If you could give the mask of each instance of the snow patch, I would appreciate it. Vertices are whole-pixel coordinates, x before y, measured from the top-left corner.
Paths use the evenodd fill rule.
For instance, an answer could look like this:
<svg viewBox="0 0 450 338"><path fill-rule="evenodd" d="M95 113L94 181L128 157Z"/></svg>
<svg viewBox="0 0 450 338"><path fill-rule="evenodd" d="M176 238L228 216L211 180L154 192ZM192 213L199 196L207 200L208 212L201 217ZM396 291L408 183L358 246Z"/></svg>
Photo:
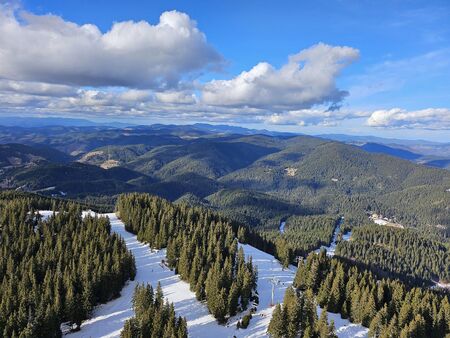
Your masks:
<svg viewBox="0 0 450 338"><path fill-rule="evenodd" d="M41 216L41 220L43 221L47 221L48 219L54 215L56 215L60 212L56 211L48 210L40 210L35 212L35 214L39 214ZM82 218L84 218L88 215L92 216L93 217L97 216L100 217L107 217L103 214L98 214L91 210L86 210L88 211L82 211Z"/></svg>
<svg viewBox="0 0 450 338"><path fill-rule="evenodd" d="M96 217L105 217L105 215L103 214L99 214L91 210L86 210L88 211L82 211L82 218L84 218L88 216L94 217L98 216Z"/></svg>
<svg viewBox="0 0 450 338"><path fill-rule="evenodd" d="M279 229L280 233L284 233L285 231L285 226L286 222L285 221L281 221L280 224L280 225Z"/></svg>
<svg viewBox="0 0 450 338"><path fill-rule="evenodd" d="M388 223L389 222L383 219L374 219L374 223L380 225L387 225Z"/></svg>
<svg viewBox="0 0 450 338"><path fill-rule="evenodd" d="M41 220L44 221L46 221L51 217L59 213L60 212L55 211L55 212L51 210L40 210L35 213L35 214L39 214L41 216Z"/></svg>
<svg viewBox="0 0 450 338"><path fill-rule="evenodd" d="M433 284L432 288L437 289L445 289L450 290L450 282L448 283L441 281L433 281L434 285Z"/></svg>
<svg viewBox="0 0 450 338"><path fill-rule="evenodd" d="M48 187L36 190L33 192L42 192L55 190L57 188L54 186L50 186L52 187Z"/></svg>
<svg viewBox="0 0 450 338"><path fill-rule="evenodd" d="M340 338L364 338L368 337L368 333L369 329L364 327L359 324L350 323L347 319L342 319L341 315L339 314L328 312L327 314L329 322L334 321L337 336ZM317 310L318 316L320 316L322 310L318 305Z"/></svg>

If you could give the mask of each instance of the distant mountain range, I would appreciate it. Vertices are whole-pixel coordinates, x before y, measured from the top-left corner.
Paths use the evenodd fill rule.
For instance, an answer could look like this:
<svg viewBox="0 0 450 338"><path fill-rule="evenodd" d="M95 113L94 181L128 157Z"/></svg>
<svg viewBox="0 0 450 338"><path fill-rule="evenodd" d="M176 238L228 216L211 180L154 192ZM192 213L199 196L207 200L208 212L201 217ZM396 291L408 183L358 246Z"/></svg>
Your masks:
<svg viewBox="0 0 450 338"><path fill-rule="evenodd" d="M316 136L347 143L373 143L390 144L394 144L408 146L413 146L418 144L425 145L440 145L445 144L449 145L450 143L444 143L425 140L419 139L406 139L384 138L375 136L367 135L358 135L336 134L320 134Z"/></svg>
<svg viewBox="0 0 450 338"><path fill-rule="evenodd" d="M390 147L383 144L373 143L366 143L361 146L361 148L368 152L375 153L380 153L389 155L404 159L413 161L418 159L422 157L422 155L414 153L410 151L397 148Z"/></svg>
<svg viewBox="0 0 450 338"><path fill-rule="evenodd" d="M0 125L5 126L12 127L12 126L28 128L42 127L57 126L78 127L99 126L103 126L116 127L120 128L132 125L127 123L117 122L111 122L101 123L95 122L85 119L66 118L54 117L19 117L5 116L0 118Z"/></svg>
<svg viewBox="0 0 450 338"><path fill-rule="evenodd" d="M263 134L242 127L195 125L167 125L131 126L124 128L100 126L54 126L30 128L18 127L0 127L0 178L3 187L83 199L98 198L113 200L118 193L133 191L148 192L175 201L207 205L224 213L237 220L256 226L275 227L281 219L291 215L306 215L328 213L346 215L346 222L358 224L367 220L366 210L370 210L393 217L407 224L414 225L425 224L446 225L450 223L445 207L450 204L450 172L415 164L427 158L420 153L400 147L370 142L341 143L321 137L287 134ZM436 164L445 165L445 160Z"/></svg>
<svg viewBox="0 0 450 338"><path fill-rule="evenodd" d="M266 130L250 129L238 126L222 125L215 125L200 123L189 125L167 125L163 124L143 125L137 125L130 123L117 122L99 123L84 119L78 119L54 117L0 117L0 139L0 143L23 142L33 145L35 141L33 135L24 139L23 134L31 133L47 139L46 145L58 148L58 140L62 137L81 136L79 140L74 139L73 143L61 141L67 147L77 148L77 142L81 144L80 149L72 150L75 154L89 150L91 146L82 147L87 138L91 139L92 146L114 145L118 142L122 145L127 143L136 144L140 140L132 141L130 136L143 137L151 137L157 135L164 138L169 135L180 136L185 139L191 137L202 137L207 134L222 135L265 135L277 137L292 137L304 134L282 132ZM413 161L417 163L439 168L450 169L450 143L442 143L423 140L414 140L394 139L371 136L359 136L340 134L323 134L316 137L347 143L358 146L371 153L379 153ZM107 131L112 134L120 135L125 127L129 135L128 140L116 141L110 140L105 143L98 139L98 133ZM17 130L10 130L11 125L17 128ZM148 144L148 140L143 140L142 144ZM59 148L62 152L68 150ZM114 131L110 128L119 130Z"/></svg>

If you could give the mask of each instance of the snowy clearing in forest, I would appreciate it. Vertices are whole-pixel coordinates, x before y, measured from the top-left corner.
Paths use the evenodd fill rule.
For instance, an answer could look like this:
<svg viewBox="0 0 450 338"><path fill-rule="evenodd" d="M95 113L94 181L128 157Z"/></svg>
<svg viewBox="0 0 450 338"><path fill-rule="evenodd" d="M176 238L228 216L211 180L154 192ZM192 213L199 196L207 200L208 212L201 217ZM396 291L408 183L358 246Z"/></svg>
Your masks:
<svg viewBox="0 0 450 338"><path fill-rule="evenodd" d="M292 282L295 275L295 268L283 269L278 261L272 256L249 245L242 245L246 256L252 256L253 262L258 268L258 292L260 300L257 311L253 316L247 329L236 329L236 323L246 312L241 313L229 320L228 325L219 325L209 313L205 304L200 302L195 298L195 294L189 290L189 284L184 282L161 262L165 257L165 250L153 251L149 246L138 241L136 236L126 231L123 222L119 220L115 214L106 214L110 219L112 230L124 238L127 246L135 256L137 272L135 280L127 283L122 290L120 297L105 304L99 305L94 311L91 319L84 321L79 332L69 333L70 338L119 337L125 321L133 315L131 300L136 283L150 283L154 288L160 281L165 297L174 304L176 315L186 317L190 337L200 338L205 337L265 337L273 310L271 306L272 280L276 280L277 284L274 290L274 303L281 303L286 289ZM336 330L340 338L361 337L367 337L367 329L357 324L351 324L346 320L342 320L339 315L329 314L329 318L335 320Z"/></svg>
<svg viewBox="0 0 450 338"><path fill-rule="evenodd" d="M368 329L364 327L360 324L351 323L346 319L342 319L340 314L337 314L328 312L327 314L329 322L334 321L337 336L340 338L368 338ZM317 310L319 317L322 310L318 305Z"/></svg>

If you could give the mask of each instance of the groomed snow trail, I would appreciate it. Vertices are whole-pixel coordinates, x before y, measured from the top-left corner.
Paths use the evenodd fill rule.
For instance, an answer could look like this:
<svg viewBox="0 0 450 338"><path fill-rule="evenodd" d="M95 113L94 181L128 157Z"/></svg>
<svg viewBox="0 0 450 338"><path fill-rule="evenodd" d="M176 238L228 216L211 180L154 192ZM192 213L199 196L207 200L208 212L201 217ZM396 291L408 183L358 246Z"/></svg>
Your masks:
<svg viewBox="0 0 450 338"><path fill-rule="evenodd" d="M258 290L260 301L257 312L253 316L247 329L236 330L236 323L242 317L244 312L230 319L228 325L223 326L218 324L214 318L208 312L206 305L197 300L194 293L189 290L189 284L182 281L160 261L165 259L165 250L152 251L149 246L138 241L136 236L126 231L123 222L119 220L115 214L104 214L110 218L112 230L124 238L128 249L132 251L136 261L137 272L135 280L127 283L122 290L120 297L96 308L91 319L84 321L79 332L67 334L72 338L119 337L125 321L133 315L131 300L136 283L150 283L155 288L159 280L162 286L165 298L174 305L177 316L186 317L190 337L198 338L245 337L265 337L268 325L274 308L270 306L272 286L270 280L275 277L280 283L275 287L274 298L274 303L281 303L286 289L292 283L296 268L283 269L277 260L272 256L249 245L242 245L246 256L252 256L253 262L258 268ZM330 314L330 318L335 319L336 330L340 338L360 337L367 337L367 329L357 324L352 324L345 320L340 319L339 315Z"/></svg>

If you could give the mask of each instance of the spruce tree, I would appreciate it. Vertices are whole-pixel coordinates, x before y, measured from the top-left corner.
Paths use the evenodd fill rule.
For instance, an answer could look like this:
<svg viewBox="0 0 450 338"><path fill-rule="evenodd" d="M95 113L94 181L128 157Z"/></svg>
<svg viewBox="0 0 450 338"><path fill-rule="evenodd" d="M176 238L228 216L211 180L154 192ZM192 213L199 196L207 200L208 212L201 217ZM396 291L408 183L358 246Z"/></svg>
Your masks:
<svg viewBox="0 0 450 338"><path fill-rule="evenodd" d="M286 330L287 326L285 314L280 304L277 304L273 312L271 321L270 322L268 328L268 332L271 337L276 338L281 338L285 337L286 333Z"/></svg>

